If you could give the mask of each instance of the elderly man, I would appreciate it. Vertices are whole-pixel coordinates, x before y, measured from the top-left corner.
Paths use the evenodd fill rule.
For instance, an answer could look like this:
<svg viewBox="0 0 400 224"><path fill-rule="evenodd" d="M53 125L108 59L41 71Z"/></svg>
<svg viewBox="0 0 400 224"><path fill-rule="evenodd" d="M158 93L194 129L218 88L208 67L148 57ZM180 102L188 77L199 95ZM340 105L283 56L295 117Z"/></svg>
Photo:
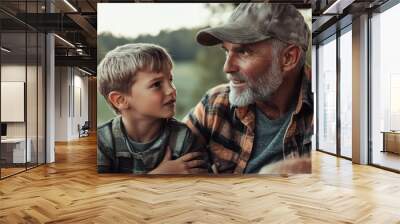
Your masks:
<svg viewBox="0 0 400 224"><path fill-rule="evenodd" d="M305 64L305 60L310 36L310 31L302 16L294 6L286 4L252 3L238 5L226 24L217 27L201 30L197 35L197 40L201 45L209 46L219 44L226 54L226 59L223 69L227 76L229 83L212 88L184 119L186 123L191 129L207 146L212 162L212 168L215 173L259 173L262 167L269 173L307 173L311 171L310 155L313 124L313 102L310 81L311 77L310 70Z"/></svg>

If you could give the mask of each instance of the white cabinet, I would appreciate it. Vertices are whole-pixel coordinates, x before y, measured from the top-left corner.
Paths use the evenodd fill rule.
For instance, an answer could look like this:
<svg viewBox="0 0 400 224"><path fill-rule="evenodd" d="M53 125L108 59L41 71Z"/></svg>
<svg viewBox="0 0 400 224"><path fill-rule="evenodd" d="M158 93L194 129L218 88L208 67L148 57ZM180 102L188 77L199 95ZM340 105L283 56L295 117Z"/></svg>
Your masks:
<svg viewBox="0 0 400 224"><path fill-rule="evenodd" d="M8 139L3 139L1 140L2 148L2 152L4 147L4 151L12 151L12 163L20 163L31 162L32 153L31 155L32 142L30 138L27 138L26 142L25 143L25 138L6 138ZM25 144L27 143L26 152L25 149Z"/></svg>

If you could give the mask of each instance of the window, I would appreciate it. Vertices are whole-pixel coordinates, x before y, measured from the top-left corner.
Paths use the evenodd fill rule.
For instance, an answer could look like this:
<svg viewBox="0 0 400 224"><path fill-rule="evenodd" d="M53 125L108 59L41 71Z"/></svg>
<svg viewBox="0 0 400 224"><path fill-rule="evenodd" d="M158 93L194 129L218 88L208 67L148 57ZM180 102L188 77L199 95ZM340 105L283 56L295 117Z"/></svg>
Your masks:
<svg viewBox="0 0 400 224"><path fill-rule="evenodd" d="M398 52L400 52L400 45L397 43L400 38L400 34L396 28L400 19L400 5L397 5L381 13L373 15L371 19L371 89L370 110L372 147L372 164L379 165L393 169L400 170L400 155L392 152L394 150L389 150L385 144L394 143L394 149L400 149L400 133L392 139L386 139L385 134L392 135L392 131L400 131L400 64L398 60Z"/></svg>
<svg viewBox="0 0 400 224"><path fill-rule="evenodd" d="M342 35L340 37L340 154L345 157L352 158L352 36L351 25L348 28L344 30Z"/></svg>
<svg viewBox="0 0 400 224"><path fill-rule="evenodd" d="M318 116L318 149L324 151L332 153L336 153L336 83L336 36L333 36L324 43L320 44L318 50Z"/></svg>
<svg viewBox="0 0 400 224"><path fill-rule="evenodd" d="M7 14L0 12L0 22L2 22L0 33L0 39L1 51L0 64L1 98L9 101L3 100L0 109L3 115L1 119L2 129L2 138L0 146L0 178L4 178L11 175L18 173L45 163L45 60L46 56L45 47L46 42L45 38L45 34L29 26ZM43 10L40 6L44 5L44 1L25 2L19 1L18 6L17 13L39 13ZM9 5L15 5L15 2L2 2L1 6ZM15 106L16 110L13 111L9 105ZM10 98L11 94L15 98ZM13 103L11 99L16 99Z"/></svg>

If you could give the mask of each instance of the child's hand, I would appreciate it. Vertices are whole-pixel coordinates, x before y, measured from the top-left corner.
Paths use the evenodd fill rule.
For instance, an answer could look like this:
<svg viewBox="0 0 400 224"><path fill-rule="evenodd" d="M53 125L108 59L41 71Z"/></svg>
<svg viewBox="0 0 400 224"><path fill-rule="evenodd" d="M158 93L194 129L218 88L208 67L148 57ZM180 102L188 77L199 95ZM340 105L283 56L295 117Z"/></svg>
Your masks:
<svg viewBox="0 0 400 224"><path fill-rule="evenodd" d="M179 158L175 160L171 160L171 151L168 146L165 155L161 163L154 169L147 174L190 174L207 173L207 170L202 167L205 163L205 161L199 158L203 154L199 152L193 152L186 154Z"/></svg>

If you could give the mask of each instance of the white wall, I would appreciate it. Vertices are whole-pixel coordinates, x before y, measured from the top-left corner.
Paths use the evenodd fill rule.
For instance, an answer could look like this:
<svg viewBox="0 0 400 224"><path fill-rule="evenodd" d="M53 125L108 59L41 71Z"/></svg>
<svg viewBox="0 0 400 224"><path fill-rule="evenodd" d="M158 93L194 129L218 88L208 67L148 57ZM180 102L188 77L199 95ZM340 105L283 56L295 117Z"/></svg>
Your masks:
<svg viewBox="0 0 400 224"><path fill-rule="evenodd" d="M26 69L25 65L2 65L1 68L1 80L4 81L20 81L25 82L25 79ZM7 122L7 136L10 137L25 137L25 122ZM7 110L7 108L1 108L1 110Z"/></svg>
<svg viewBox="0 0 400 224"><path fill-rule="evenodd" d="M88 77L83 75L85 74L79 71L80 70L75 70L75 80L74 84L75 86L80 88L81 92L80 102L81 108L81 113L75 109L75 119L73 124L74 130L73 128L74 133L73 135L77 137L79 133L77 128L78 124L81 126L87 121L89 120L88 107L89 106L88 99ZM78 71L78 75L77 73L76 71Z"/></svg>
<svg viewBox="0 0 400 224"><path fill-rule="evenodd" d="M21 122L6 122L7 126L7 138L25 138L25 134L29 140L30 138L32 157L32 161L35 162L37 157L40 163L44 163L44 153L45 148L44 135L45 134L44 127L45 124L43 108L44 110L44 99L43 78L42 67L38 65L38 67L30 65L27 66L19 64L2 64L1 69L2 81L20 82L24 82L26 87L26 100L21 112L26 114L26 120ZM14 113L10 107L1 108L3 113ZM7 97L5 94L1 97Z"/></svg>
<svg viewBox="0 0 400 224"><path fill-rule="evenodd" d="M88 119L88 78L83 76L83 73L75 68L69 67L56 67L56 75L55 108L55 127L56 125L55 141L67 141L79 138L78 137L78 124L83 125Z"/></svg>
<svg viewBox="0 0 400 224"><path fill-rule="evenodd" d="M55 141L64 141L68 140L67 134L68 132L68 118L69 114L68 113L68 102L69 98L68 93L68 87L69 79L68 74L68 67L56 67L55 70Z"/></svg>
<svg viewBox="0 0 400 224"><path fill-rule="evenodd" d="M34 132L36 138L36 123L37 119L36 108L38 106L40 107L44 105L37 105L36 91L36 87L37 81L31 77L32 73L36 75L36 66L30 66L11 64L1 65L1 81L9 81L14 82L14 81L27 83L25 79L26 73L28 71L28 77L27 96L27 106L28 138L30 134ZM25 137L25 128L26 122L7 122L7 137ZM1 110L7 110L10 108L1 108ZM12 111L9 112L12 113Z"/></svg>

